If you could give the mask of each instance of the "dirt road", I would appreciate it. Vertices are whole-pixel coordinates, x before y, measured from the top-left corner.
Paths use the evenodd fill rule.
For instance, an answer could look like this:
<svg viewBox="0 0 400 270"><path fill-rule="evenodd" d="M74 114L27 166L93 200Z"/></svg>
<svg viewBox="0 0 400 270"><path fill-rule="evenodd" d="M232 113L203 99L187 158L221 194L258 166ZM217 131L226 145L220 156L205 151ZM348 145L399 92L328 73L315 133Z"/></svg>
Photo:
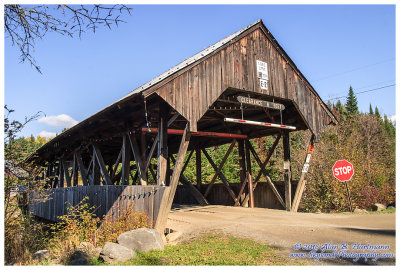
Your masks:
<svg viewBox="0 0 400 270"><path fill-rule="evenodd" d="M377 248L375 253L395 253L395 213L353 214L348 213L336 214L294 213L278 210L259 208L248 208L210 205L205 207L193 206L178 206L173 209L168 218L167 227L184 233L183 239L195 238L200 233L215 231L248 238L267 243L272 246L284 248L283 253L289 257L291 253L304 253L308 256L312 256L309 249L316 248L320 250L323 244L329 244L331 248L328 252L342 251L342 243L349 245L346 253L371 253L371 245L385 245ZM392 265L396 262L394 258L380 258L375 261L368 259L366 263L364 257L354 262L352 258L335 257L316 260L312 258L305 259L311 264L330 265L353 264ZM369 246L353 246L353 244L365 245L370 244ZM299 247L300 243L302 248L294 250ZM333 245L339 245L338 249Z"/></svg>

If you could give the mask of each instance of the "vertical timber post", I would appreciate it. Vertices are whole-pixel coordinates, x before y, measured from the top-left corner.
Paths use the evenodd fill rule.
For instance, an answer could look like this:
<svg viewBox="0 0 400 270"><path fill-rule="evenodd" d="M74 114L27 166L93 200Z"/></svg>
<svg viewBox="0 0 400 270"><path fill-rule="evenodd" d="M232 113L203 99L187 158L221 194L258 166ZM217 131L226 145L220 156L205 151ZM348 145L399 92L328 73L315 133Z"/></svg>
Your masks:
<svg viewBox="0 0 400 270"><path fill-rule="evenodd" d="M200 192L201 190L201 172L201 150L198 148L195 149L196 153L196 176L197 188Z"/></svg>
<svg viewBox="0 0 400 270"><path fill-rule="evenodd" d="M167 131L168 126L167 124L167 120L168 110L165 105L161 105L160 108L159 124L158 127L159 134L158 139L159 137L158 148L158 152L157 159L158 157L157 176L157 185L165 185L166 181L167 167L168 152L167 141L168 136Z"/></svg>
<svg viewBox="0 0 400 270"><path fill-rule="evenodd" d="M183 166L185 157L189 143L191 134L190 130L190 126L189 122L187 122L185 130L182 136L181 142L179 148L174 169L172 173L170 185L165 189L160 205L159 211L155 225L155 230L163 234L167 222L168 214L171 208L172 204Z"/></svg>
<svg viewBox="0 0 400 270"><path fill-rule="evenodd" d="M245 184L246 180L246 170L245 155L244 144L244 140L238 140L238 148L239 158L240 174L240 178L241 186ZM241 200L243 202L246 195L245 193L242 193L241 198L238 199Z"/></svg>
<svg viewBox="0 0 400 270"><path fill-rule="evenodd" d="M92 173L93 183L95 185L100 185L100 168L96 159L95 153L93 149L93 155L92 159L93 165L93 169Z"/></svg>
<svg viewBox="0 0 400 270"><path fill-rule="evenodd" d="M290 147L289 132L285 131L284 131L282 135L283 135L283 141L284 161L284 173L285 193L285 200L286 210L290 212L291 206L291 176L292 178L291 171L290 151Z"/></svg>
<svg viewBox="0 0 400 270"><path fill-rule="evenodd" d="M141 147L142 161L145 162L146 162L147 143L146 133L145 132L141 132ZM146 178L149 182L148 176L148 173L146 169L145 175L146 173Z"/></svg>
<svg viewBox="0 0 400 270"><path fill-rule="evenodd" d="M250 208L254 208L254 201L253 184L251 170L251 166L250 151L250 147L249 145L250 143L247 139L245 144L246 148L246 156L247 168L248 186L249 194Z"/></svg>
<svg viewBox="0 0 400 270"><path fill-rule="evenodd" d="M59 162L59 168L58 166L59 172L58 170L59 174L59 182L58 187L59 187L63 188L64 186L64 172L62 159L60 159Z"/></svg>
<svg viewBox="0 0 400 270"><path fill-rule="evenodd" d="M122 154L122 160L121 179L121 184L123 185L127 185L129 184L130 168L130 149L128 144L127 135L123 135Z"/></svg>
<svg viewBox="0 0 400 270"><path fill-rule="evenodd" d="M78 169L77 156L76 158L77 153L75 152L74 151L73 158L73 163L72 167L73 177L72 186L78 186L78 173L79 175Z"/></svg>
<svg viewBox="0 0 400 270"><path fill-rule="evenodd" d="M314 150L315 136L313 135L312 134L306 156L299 181L297 185L295 194L291 210L293 212L297 212L300 203L305 187L307 181L305 178L306 174L308 171L309 163L311 158L311 154L312 154Z"/></svg>

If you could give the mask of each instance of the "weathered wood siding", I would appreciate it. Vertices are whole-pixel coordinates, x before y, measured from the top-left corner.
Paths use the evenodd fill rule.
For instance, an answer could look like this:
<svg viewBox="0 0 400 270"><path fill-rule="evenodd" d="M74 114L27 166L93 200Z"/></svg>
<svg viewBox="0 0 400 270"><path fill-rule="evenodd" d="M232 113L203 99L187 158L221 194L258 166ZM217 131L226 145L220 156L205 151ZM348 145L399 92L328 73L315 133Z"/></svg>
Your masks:
<svg viewBox="0 0 400 270"><path fill-rule="evenodd" d="M320 99L297 71L284 58L265 34L263 26L247 30L246 34L238 38L192 66L174 76L166 83L155 91L159 95L182 115L191 122L191 128L196 129L198 121L222 93L228 88L232 88L260 93L280 98L293 100L313 133L318 134L331 120ZM262 90L257 77L256 60L260 60L266 62L268 66L268 90Z"/></svg>
<svg viewBox="0 0 400 270"><path fill-rule="evenodd" d="M264 182L259 182L254 192L254 203L255 207L275 209L284 209L277 199L270 187L268 183ZM234 202L232 198L227 191L224 185L219 183L214 185L209 194L207 198L210 204L220 205L224 205L233 206ZM198 203L187 189L183 186L178 186L174 199L174 203L179 204L192 204L197 205ZM275 182L276 187L284 199L284 188L284 182ZM235 194L239 194L240 184L238 183L230 183L231 188L234 190ZM201 185L201 189L204 193L208 185ZM295 190L297 182L292 183L292 190ZM294 193L293 191L292 197L294 197Z"/></svg>
<svg viewBox="0 0 400 270"><path fill-rule="evenodd" d="M58 221L58 217L67 214L67 208L71 205L75 206L86 197L88 197L87 203L91 206L95 206L96 209L94 213L101 218L105 215L115 220L126 211L129 207L133 207L135 211L141 211L147 214L154 225L157 218L160 203L165 187L155 186L121 186L123 185L113 186L82 186L52 189L47 192L48 199L43 202L30 203L29 210L36 216L52 221ZM144 192L147 195L143 196Z"/></svg>

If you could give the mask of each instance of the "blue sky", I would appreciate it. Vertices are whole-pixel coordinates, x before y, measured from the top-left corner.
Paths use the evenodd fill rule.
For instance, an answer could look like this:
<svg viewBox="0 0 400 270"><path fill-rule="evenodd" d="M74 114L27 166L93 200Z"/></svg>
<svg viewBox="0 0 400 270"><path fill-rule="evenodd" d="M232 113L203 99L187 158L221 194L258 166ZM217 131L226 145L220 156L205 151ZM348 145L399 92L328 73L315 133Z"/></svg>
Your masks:
<svg viewBox="0 0 400 270"><path fill-rule="evenodd" d="M346 96L350 85L358 92L395 84L395 5L225 5L210 6L152 5L133 5L132 16L127 15L123 17L126 23L112 29L99 29L95 34L88 32L79 39L48 33L44 39L37 41L34 55L44 74L39 73L27 63L19 63L18 51L6 37L5 42L5 104L15 110L12 118L20 120L42 110L49 118L31 123L20 134L25 136L59 132L65 127L87 118L178 63L223 38L261 18L264 23L320 95L324 101L334 97ZM370 103L388 116L395 115L395 88L394 86L357 95L359 109L364 112L368 111Z"/></svg>

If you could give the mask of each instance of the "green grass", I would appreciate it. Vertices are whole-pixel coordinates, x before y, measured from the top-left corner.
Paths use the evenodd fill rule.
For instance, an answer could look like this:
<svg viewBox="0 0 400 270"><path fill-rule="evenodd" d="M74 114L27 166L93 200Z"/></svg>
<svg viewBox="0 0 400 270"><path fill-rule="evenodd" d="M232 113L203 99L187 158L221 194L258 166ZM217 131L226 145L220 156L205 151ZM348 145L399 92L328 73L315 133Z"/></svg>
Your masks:
<svg viewBox="0 0 400 270"><path fill-rule="evenodd" d="M190 242L174 246L166 246L164 250L160 251L153 251L145 253L138 253L136 258L124 263L117 265L286 265L293 264L302 265L305 263L298 261L294 262L289 260L285 255L278 254L279 249L272 248L267 245L253 241L253 240L223 235L224 234L214 234L212 235L204 235ZM90 262L97 265L105 265L97 260Z"/></svg>
<svg viewBox="0 0 400 270"><path fill-rule="evenodd" d="M379 211L368 211L368 213L378 214L383 213L394 213L396 212L396 208L392 208L390 209L386 209Z"/></svg>

